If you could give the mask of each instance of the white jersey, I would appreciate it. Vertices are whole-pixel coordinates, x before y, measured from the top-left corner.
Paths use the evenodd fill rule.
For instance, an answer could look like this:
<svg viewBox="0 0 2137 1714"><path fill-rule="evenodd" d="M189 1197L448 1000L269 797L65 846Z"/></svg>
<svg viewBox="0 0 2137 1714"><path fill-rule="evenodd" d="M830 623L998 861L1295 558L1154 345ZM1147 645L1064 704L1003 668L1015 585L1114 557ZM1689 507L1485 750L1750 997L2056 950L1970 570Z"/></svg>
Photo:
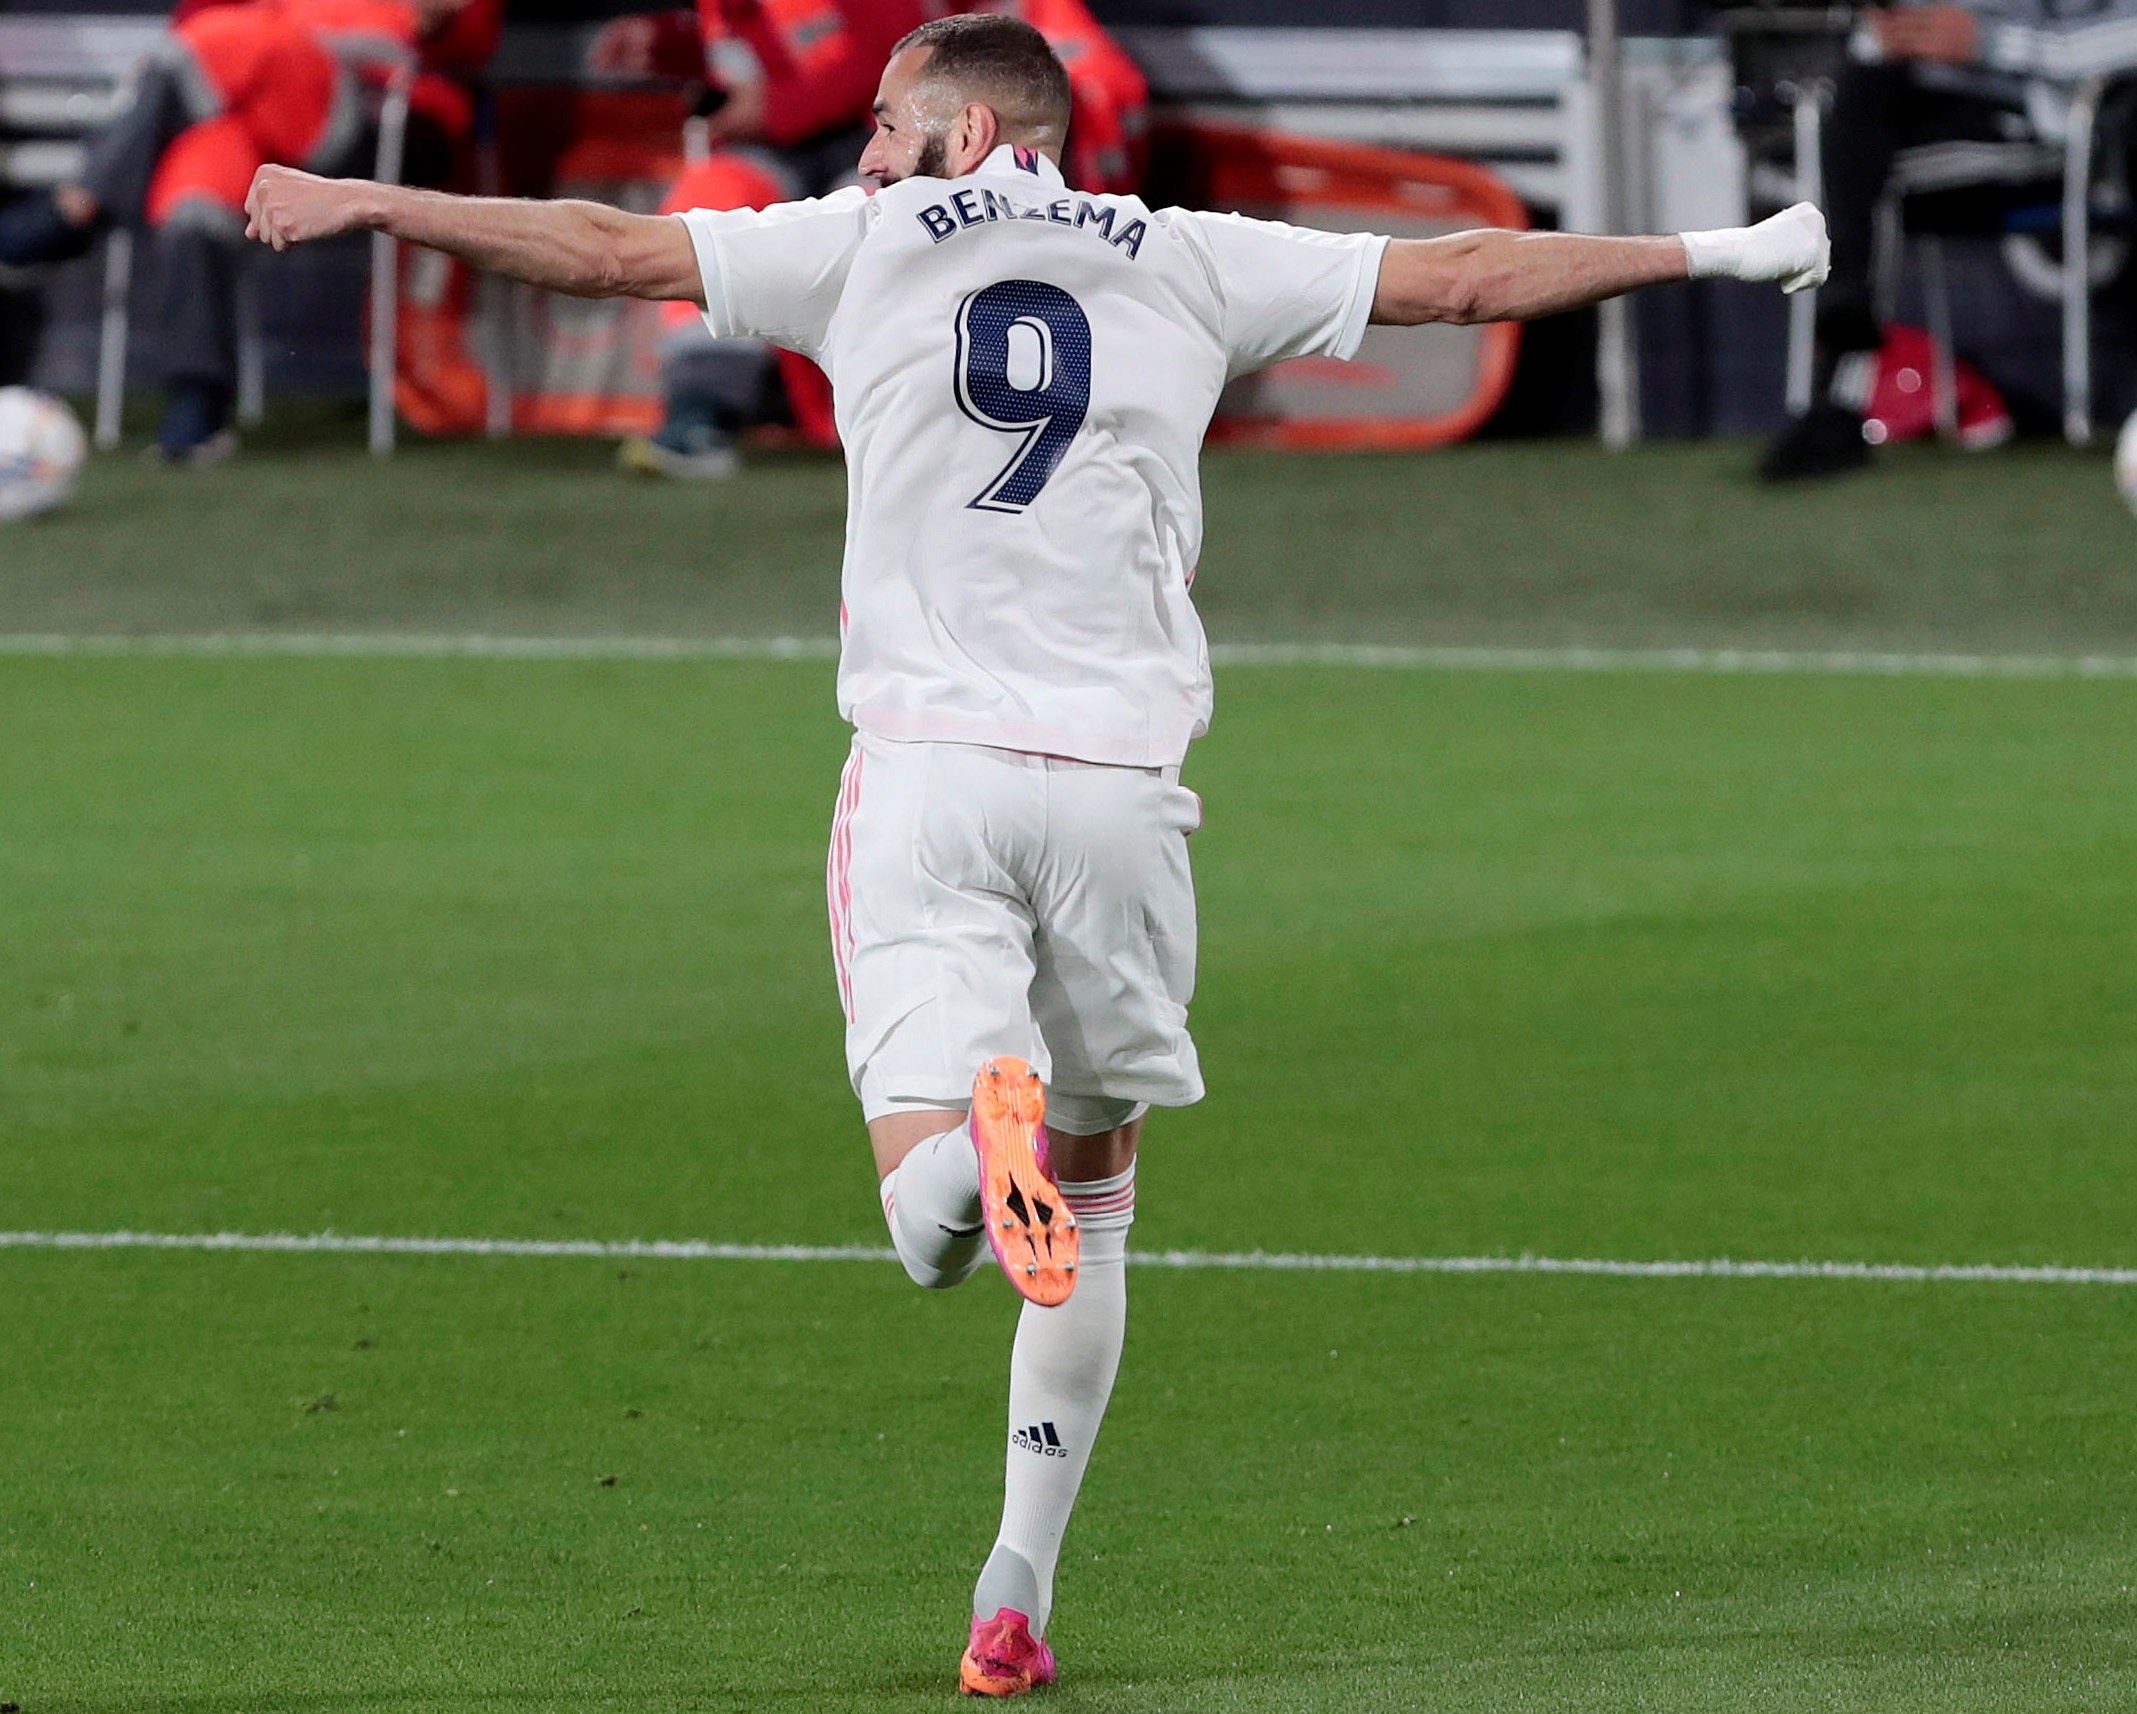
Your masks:
<svg viewBox="0 0 2137 1714"><path fill-rule="evenodd" d="M872 195L858 189L761 210L685 212L716 337L757 336L817 360L830 376L848 465L849 503L841 608L840 710L861 732L886 739L964 743L1120 765L1170 767L1208 724L1211 699L1206 641L1189 597L1203 529L1197 465L1203 436L1226 380L1291 356L1353 356L1368 322L1385 241L1070 191L1045 156L1003 146L966 179L911 178Z"/></svg>

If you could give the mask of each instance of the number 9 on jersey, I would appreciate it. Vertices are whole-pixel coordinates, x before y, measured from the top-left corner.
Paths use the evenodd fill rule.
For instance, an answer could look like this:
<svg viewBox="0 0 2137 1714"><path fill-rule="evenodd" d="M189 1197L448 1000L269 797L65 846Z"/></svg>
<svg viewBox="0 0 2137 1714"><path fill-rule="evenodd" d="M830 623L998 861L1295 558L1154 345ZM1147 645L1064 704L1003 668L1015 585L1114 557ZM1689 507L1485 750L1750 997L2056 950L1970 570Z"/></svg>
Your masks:
<svg viewBox="0 0 2137 1714"><path fill-rule="evenodd" d="M1031 504L1057 469L1069 445L1086 420L1090 398L1092 344L1090 323L1076 300L1057 286L1032 280L1006 280L972 293L960 307L957 320L956 390L959 406L968 417L995 431L1022 437L1014 455L992 481L967 504L973 509L1018 513Z"/></svg>

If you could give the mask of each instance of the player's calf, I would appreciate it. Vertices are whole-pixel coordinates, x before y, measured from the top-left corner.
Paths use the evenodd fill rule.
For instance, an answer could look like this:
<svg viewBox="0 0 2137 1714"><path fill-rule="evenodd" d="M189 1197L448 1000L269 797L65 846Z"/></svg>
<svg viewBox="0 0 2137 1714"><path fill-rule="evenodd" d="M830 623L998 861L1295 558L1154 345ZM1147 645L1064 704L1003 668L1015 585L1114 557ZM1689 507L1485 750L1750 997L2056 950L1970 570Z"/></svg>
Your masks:
<svg viewBox="0 0 2137 1714"><path fill-rule="evenodd" d="M962 1283L984 1264L990 1252L982 1226L979 1159L967 1117L956 1115L952 1124L914 1144L882 1179L879 1192L893 1245L909 1277L924 1289L946 1289ZM879 1140L879 1151L900 1145L903 1139Z"/></svg>

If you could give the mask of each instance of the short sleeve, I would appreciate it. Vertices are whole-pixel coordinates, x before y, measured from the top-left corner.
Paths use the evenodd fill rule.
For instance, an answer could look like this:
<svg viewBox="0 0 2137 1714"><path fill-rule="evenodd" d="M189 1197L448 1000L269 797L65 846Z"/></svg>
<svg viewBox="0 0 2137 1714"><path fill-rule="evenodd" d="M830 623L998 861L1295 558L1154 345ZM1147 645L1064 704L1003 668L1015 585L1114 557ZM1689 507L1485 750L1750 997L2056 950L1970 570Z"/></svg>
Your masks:
<svg viewBox="0 0 2137 1714"><path fill-rule="evenodd" d="M1220 301L1220 329L1231 375L1237 376L1290 358L1312 355L1349 359L1356 354L1369 320L1387 237L1365 233L1337 234L1237 215L1175 209L1166 212L1173 229L1202 252L1212 271Z"/></svg>
<svg viewBox="0 0 2137 1714"><path fill-rule="evenodd" d="M716 337L758 337L814 358L821 356L852 260L871 219L870 197L857 185L820 199L774 204L762 210L691 210L678 214L690 236L704 285L706 323Z"/></svg>

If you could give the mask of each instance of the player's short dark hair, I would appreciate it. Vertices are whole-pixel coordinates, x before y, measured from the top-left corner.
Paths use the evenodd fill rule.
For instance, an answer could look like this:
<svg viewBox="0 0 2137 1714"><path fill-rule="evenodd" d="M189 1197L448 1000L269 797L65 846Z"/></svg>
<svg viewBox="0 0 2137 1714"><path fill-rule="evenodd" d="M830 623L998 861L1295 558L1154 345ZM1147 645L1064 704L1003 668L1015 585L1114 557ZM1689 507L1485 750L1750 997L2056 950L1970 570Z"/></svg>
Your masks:
<svg viewBox="0 0 2137 1714"><path fill-rule="evenodd" d="M1019 18L978 13L946 16L923 24L898 41L893 54L924 45L933 50L922 75L927 80L944 82L995 109L1015 141L1028 132L1049 132L1057 142L1067 132L1071 105L1070 86L1065 68L1042 33Z"/></svg>

